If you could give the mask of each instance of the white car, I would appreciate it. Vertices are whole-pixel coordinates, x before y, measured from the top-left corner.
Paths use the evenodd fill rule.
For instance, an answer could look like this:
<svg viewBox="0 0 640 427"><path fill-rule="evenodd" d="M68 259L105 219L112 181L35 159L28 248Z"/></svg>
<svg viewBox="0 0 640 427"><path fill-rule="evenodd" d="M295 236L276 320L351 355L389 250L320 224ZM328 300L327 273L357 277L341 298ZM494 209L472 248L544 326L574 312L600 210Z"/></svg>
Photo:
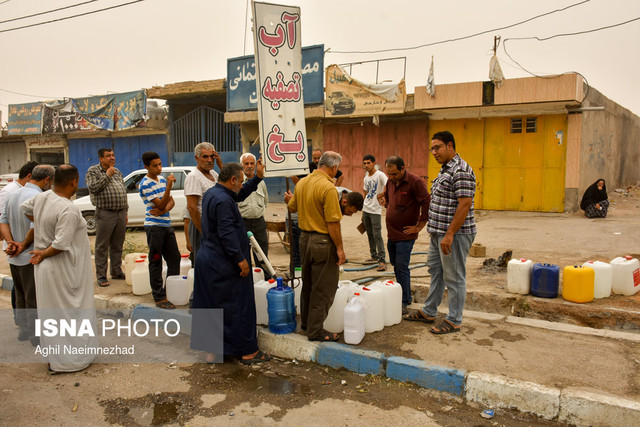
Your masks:
<svg viewBox="0 0 640 427"><path fill-rule="evenodd" d="M11 174L6 174L0 175L0 189L4 188L6 185L18 179L19 175L18 173L9 173Z"/></svg>
<svg viewBox="0 0 640 427"><path fill-rule="evenodd" d="M145 217L146 210L138 189L139 183L147 173L147 169L140 169L131 173L124 178L124 183L127 190L128 206L128 219L127 226L143 226ZM177 178L172 188L171 194L175 201L175 206L170 212L172 225L180 225L184 224L184 220L183 215L186 208L186 198L184 194L184 184L187 174L196 169L196 166L184 166L180 167L163 167L162 175L166 178L169 174L173 174ZM84 196L73 201L80 209L87 223L88 234L92 235L96 233L95 207L90 200L90 196Z"/></svg>

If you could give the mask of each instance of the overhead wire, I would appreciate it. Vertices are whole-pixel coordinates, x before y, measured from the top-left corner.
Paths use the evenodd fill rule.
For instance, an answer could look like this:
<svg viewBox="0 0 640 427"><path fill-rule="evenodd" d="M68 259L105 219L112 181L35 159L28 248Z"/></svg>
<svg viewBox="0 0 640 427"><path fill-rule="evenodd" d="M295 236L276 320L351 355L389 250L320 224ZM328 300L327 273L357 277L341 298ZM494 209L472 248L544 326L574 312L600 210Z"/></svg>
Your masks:
<svg viewBox="0 0 640 427"><path fill-rule="evenodd" d="M40 12L16 18L8 19L9 20L0 21L0 24L26 19L51 13L72 8L95 2L101 0L90 0L84 2L71 5L54 9L48 11Z"/></svg>
<svg viewBox="0 0 640 427"><path fill-rule="evenodd" d="M2 30L0 30L0 33L3 33L23 29L43 25L57 22L98 13L122 7L145 1L146 0L135 0L130 2L99 9L83 13L60 18L33 24L18 27Z"/></svg>
<svg viewBox="0 0 640 427"><path fill-rule="evenodd" d="M587 85L587 91L584 96L582 102L588 95L590 86L585 76L578 72L574 71L557 74L543 75L533 72L527 69L514 59L508 51L506 45L507 41L517 41L528 40L545 41L553 39L557 37L563 37L579 35L591 33L613 28L628 24L640 20L640 17L636 17L623 22L586 30L569 33L561 33L546 37L537 37L537 36L513 38L507 38L502 41L503 50L510 60L518 66L522 70L533 76L543 78L550 78L569 73L576 73L582 77Z"/></svg>
<svg viewBox="0 0 640 427"><path fill-rule="evenodd" d="M44 96L27 94L23 93L16 92L0 88L0 92L1 91L17 95L30 97L39 98L53 99L57 97Z"/></svg>
<svg viewBox="0 0 640 427"><path fill-rule="evenodd" d="M543 17L559 12L561 12L580 5L587 3L592 0L584 0L565 7L534 16L525 20L521 21L505 26L492 29L469 35L455 38L408 47L383 49L379 50L365 51L336 51L328 50L327 53L344 54L364 54L383 53L395 51L399 51L414 50L426 47L453 42L463 40L498 31L514 27L534 20Z"/></svg>

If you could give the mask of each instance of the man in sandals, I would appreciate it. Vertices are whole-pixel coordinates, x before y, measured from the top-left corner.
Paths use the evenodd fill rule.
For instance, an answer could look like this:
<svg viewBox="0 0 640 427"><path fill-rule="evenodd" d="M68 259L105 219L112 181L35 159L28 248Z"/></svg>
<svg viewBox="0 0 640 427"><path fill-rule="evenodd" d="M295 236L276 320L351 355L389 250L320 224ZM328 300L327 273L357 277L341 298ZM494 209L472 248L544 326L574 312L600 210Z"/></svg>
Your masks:
<svg viewBox="0 0 640 427"><path fill-rule="evenodd" d="M426 323L434 323L437 313L437 307L441 303L445 286L448 290L449 312L444 321L429 331L435 334L444 334L460 331L466 294L466 259L476 234L473 204L476 186L474 171L456 152L454 136L448 131L434 133L430 149L436 161L443 166L433 182L427 229L430 235L430 244L428 252L428 267L431 278L430 290L424 308L404 317L406 320L419 321Z"/></svg>
<svg viewBox="0 0 640 427"><path fill-rule="evenodd" d="M113 279L121 280L125 279L122 269L122 254L126 231L128 205L127 192L125 187L122 173L115 166L116 161L113 149L109 148L102 148L98 150L99 164L91 166L87 171L85 179L91 201L96 207L95 217L96 221L95 260L96 277L99 286L106 287L110 285L107 276L108 259L110 262L110 272Z"/></svg>
<svg viewBox="0 0 640 427"><path fill-rule="evenodd" d="M342 243L340 221L342 217L338 195L333 182L342 158L340 154L328 150L320 158L317 169L311 174L299 181L295 188L294 194L287 192L284 197L290 212L298 212L299 226L301 230L300 249L302 260L302 275L303 285L301 297L301 328L306 331L308 339L314 341L335 341L339 338L338 334L329 333L323 329L323 324L334 299L338 284L339 274L339 265L344 263L346 259Z"/></svg>
<svg viewBox="0 0 640 427"><path fill-rule="evenodd" d="M381 222L382 216L382 207L378 198L384 194L384 189L387 182L387 176L382 172L376 169L376 159L372 154L368 154L363 157L363 168L366 171L363 188L365 197L362 218L362 222L365 228L368 240L371 257L371 262L378 264L377 271L386 271L386 257L382 232Z"/></svg>
<svg viewBox="0 0 640 427"><path fill-rule="evenodd" d="M412 297L409 266L412 249L419 233L427 223L429 210L430 197L425 183L419 176L408 171L402 158L395 156L390 156L385 162L386 171L389 178L385 187L384 195L379 196L380 203L387 208L386 217L386 222L388 237L387 247L389 254L390 262L393 266L396 279L402 288L402 313L407 314L407 307L412 301Z"/></svg>
<svg viewBox="0 0 640 427"><path fill-rule="evenodd" d="M149 274L153 297L157 307L165 309L174 309L175 305L167 300L162 277L162 259L164 258L167 264L167 276L179 275L181 254L178 247L173 227L171 225L170 210L175 206L175 202L171 195L171 190L176 178L171 174L165 179L162 175L162 162L159 155L154 152L145 152L142 156L143 163L148 172L139 184L139 193L146 207L144 226L147 238L147 244L149 248Z"/></svg>

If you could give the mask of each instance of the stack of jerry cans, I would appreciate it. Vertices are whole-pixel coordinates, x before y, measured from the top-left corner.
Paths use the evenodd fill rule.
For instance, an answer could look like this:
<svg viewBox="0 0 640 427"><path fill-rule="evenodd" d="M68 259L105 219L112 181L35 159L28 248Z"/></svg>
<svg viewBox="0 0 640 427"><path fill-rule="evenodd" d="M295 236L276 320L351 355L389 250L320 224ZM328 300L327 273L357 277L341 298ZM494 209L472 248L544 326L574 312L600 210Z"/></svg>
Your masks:
<svg viewBox="0 0 640 427"><path fill-rule="evenodd" d="M572 266L566 266L563 270L563 285L562 296L565 300L578 303L583 303L592 301L594 298L594 291L595 273L593 268L574 265Z"/></svg>
<svg viewBox="0 0 640 427"><path fill-rule="evenodd" d="M535 263L532 269L531 290L531 294L538 297L547 298L555 298L558 296L559 282L559 266L550 264Z"/></svg>

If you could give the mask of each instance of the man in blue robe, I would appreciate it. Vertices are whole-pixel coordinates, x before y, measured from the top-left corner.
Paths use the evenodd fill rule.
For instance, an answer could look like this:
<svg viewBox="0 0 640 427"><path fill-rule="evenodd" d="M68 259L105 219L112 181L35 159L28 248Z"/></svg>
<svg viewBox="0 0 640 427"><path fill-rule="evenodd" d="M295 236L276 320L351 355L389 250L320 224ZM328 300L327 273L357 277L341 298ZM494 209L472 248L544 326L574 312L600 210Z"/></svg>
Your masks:
<svg viewBox="0 0 640 427"><path fill-rule="evenodd" d="M256 190L264 171L264 166L258 161L257 175L243 184L243 167L238 163L229 163L223 166L218 177L218 183L204 193L202 208L202 237L201 246L196 256L193 306L194 310L192 332L191 348L208 352L206 362L213 362L216 355L212 354L215 347L211 336L207 336L207 322L201 314L206 311L198 309L223 309L223 352L225 356L240 356L243 364L249 365L270 360L270 356L258 349L256 329L256 312L254 296L249 239L237 203Z"/></svg>

